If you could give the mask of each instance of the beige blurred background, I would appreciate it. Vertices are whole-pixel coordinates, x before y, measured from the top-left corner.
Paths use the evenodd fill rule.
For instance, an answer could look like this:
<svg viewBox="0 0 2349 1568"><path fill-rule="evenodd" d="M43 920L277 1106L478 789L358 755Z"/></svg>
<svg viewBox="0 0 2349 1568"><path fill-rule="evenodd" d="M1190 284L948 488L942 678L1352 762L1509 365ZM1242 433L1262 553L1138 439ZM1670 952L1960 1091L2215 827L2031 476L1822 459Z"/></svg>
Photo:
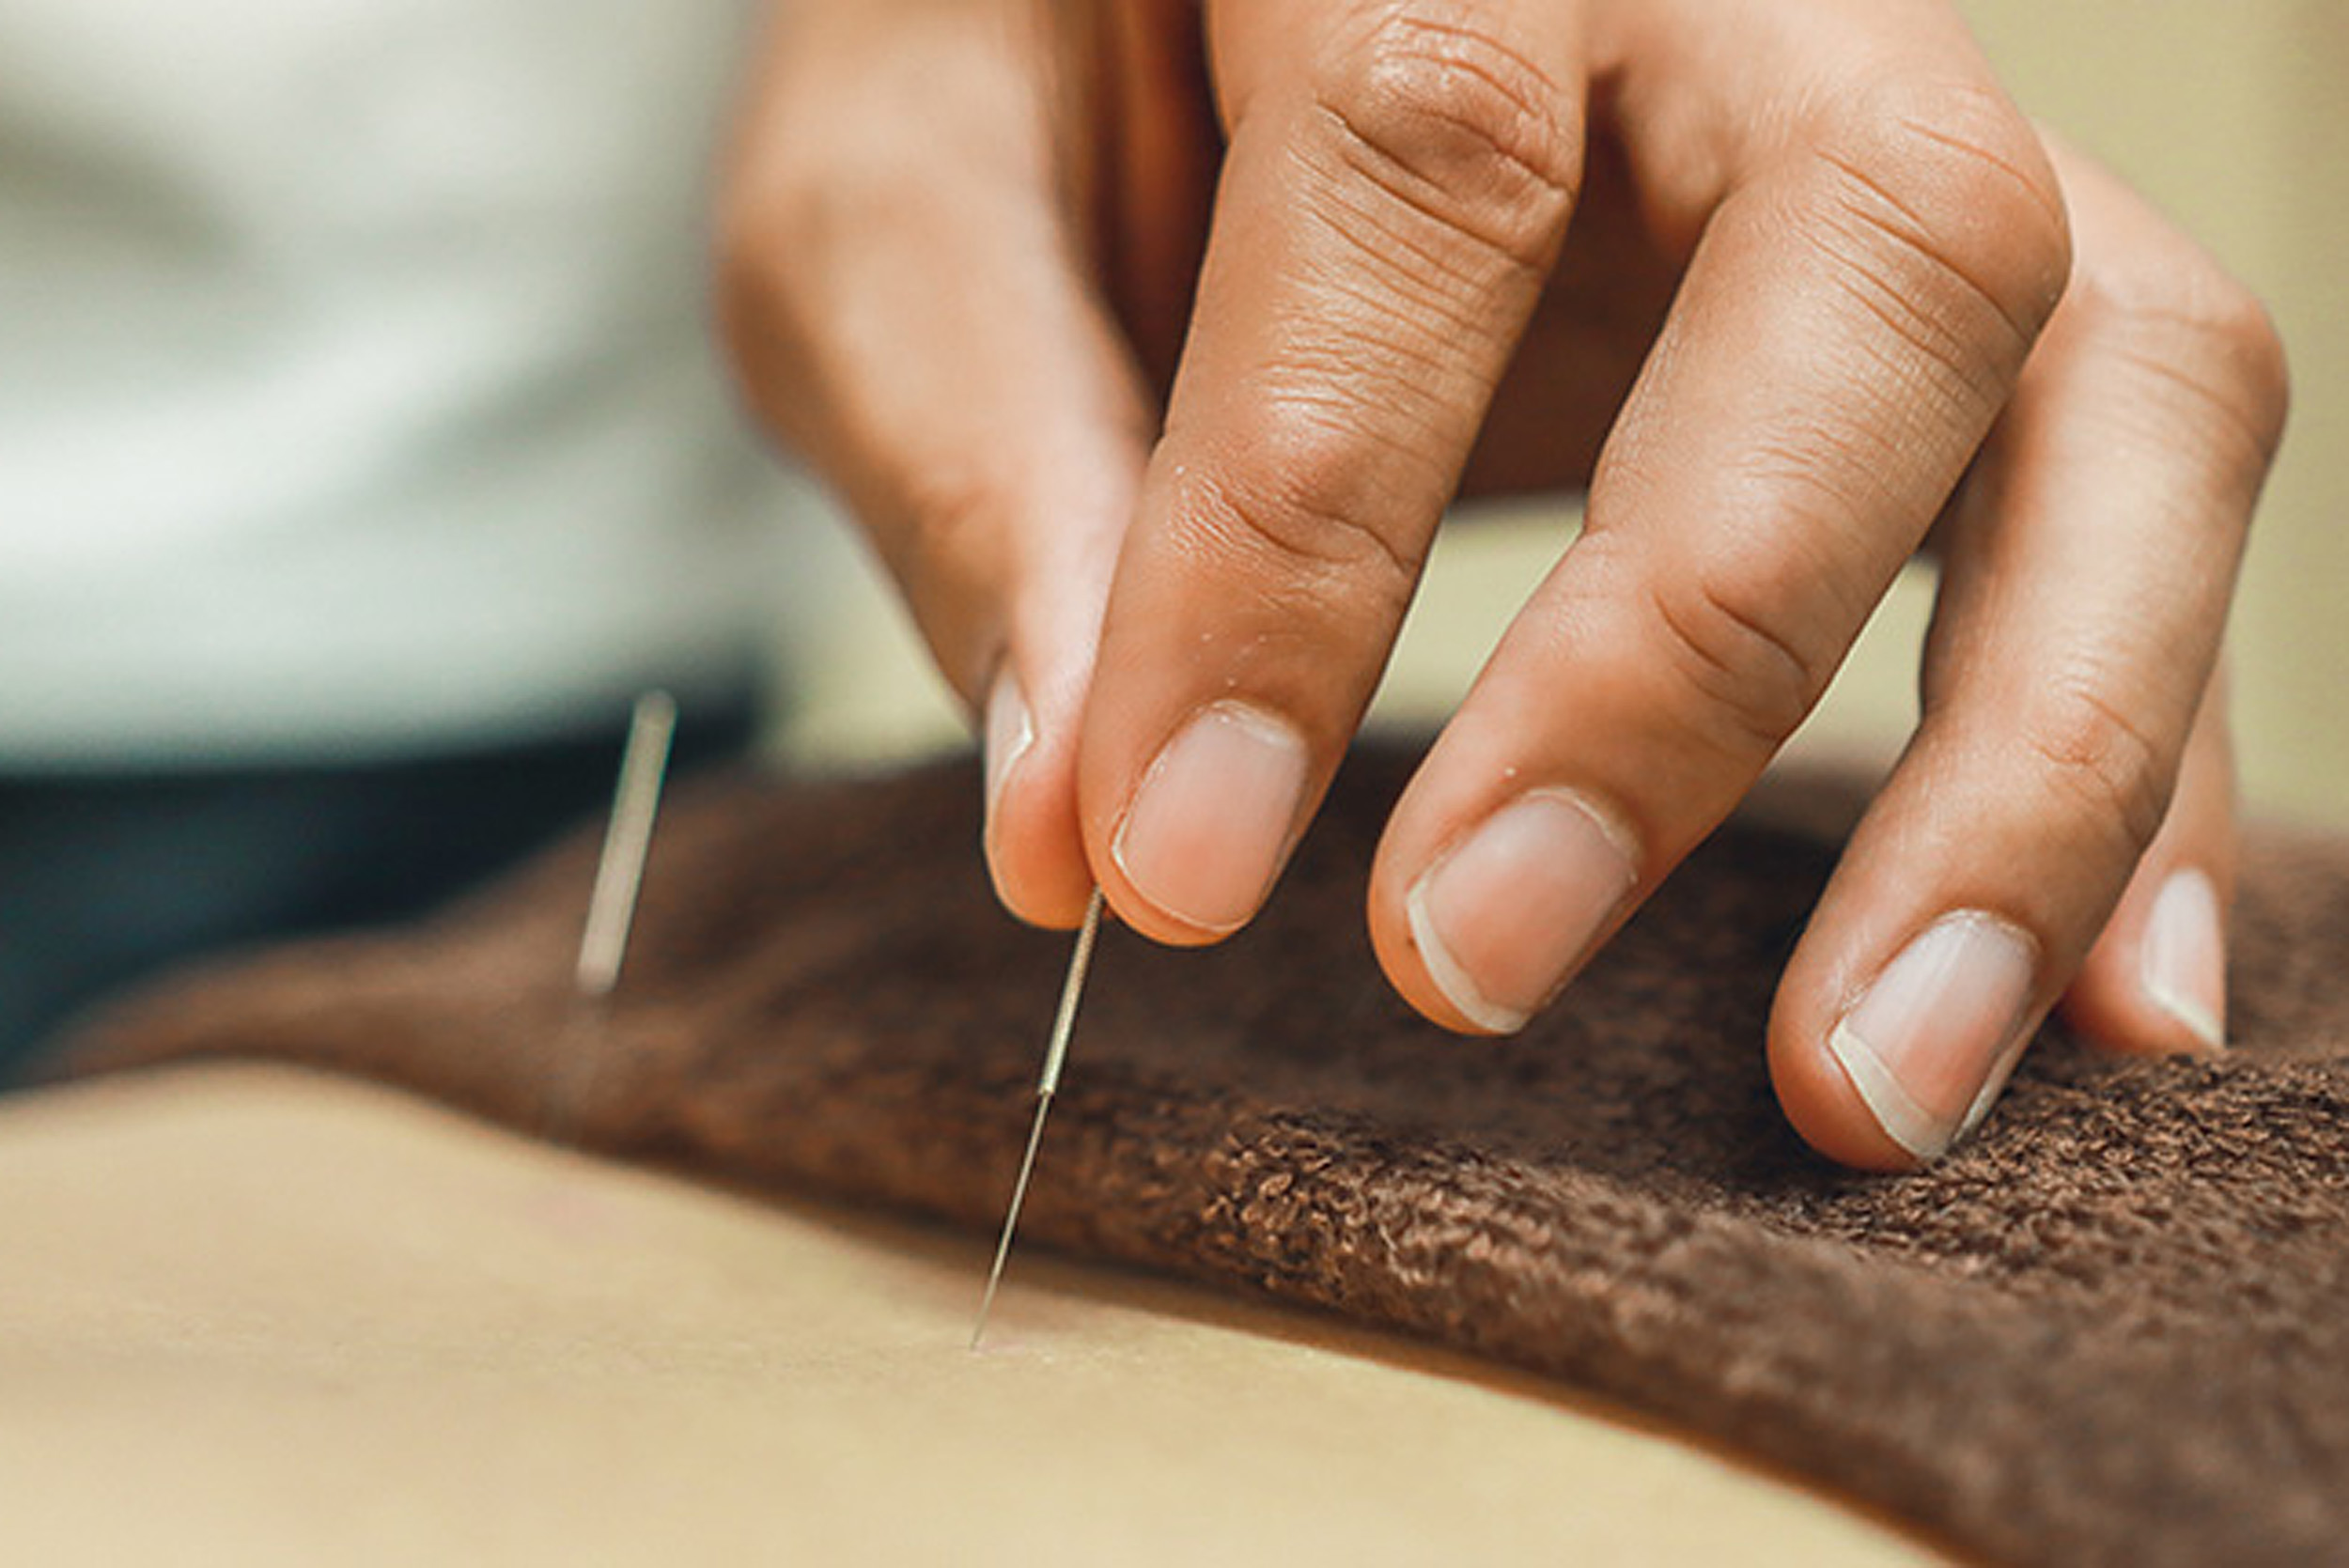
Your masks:
<svg viewBox="0 0 2349 1568"><path fill-rule="evenodd" d="M2293 427L2260 518L2233 624L2237 735L2246 794L2256 812L2349 824L2349 638L2341 603L2349 580L2349 445L2336 437L2349 403L2349 3L2317 0L1960 0L1992 57L2024 107L2118 169L2269 302L2292 354L2295 390ZM1564 540L1571 515L1562 504L1447 529L1375 717L1383 723L1424 725L1450 710L1501 624ZM963 723L908 634L902 615L867 574L861 593L842 597L811 655L812 696L789 729L786 751L841 758L894 757L960 742ZM1931 581L1915 570L1890 598L1799 744L1814 753L1889 758L1915 721L1914 660L1930 601Z"/></svg>

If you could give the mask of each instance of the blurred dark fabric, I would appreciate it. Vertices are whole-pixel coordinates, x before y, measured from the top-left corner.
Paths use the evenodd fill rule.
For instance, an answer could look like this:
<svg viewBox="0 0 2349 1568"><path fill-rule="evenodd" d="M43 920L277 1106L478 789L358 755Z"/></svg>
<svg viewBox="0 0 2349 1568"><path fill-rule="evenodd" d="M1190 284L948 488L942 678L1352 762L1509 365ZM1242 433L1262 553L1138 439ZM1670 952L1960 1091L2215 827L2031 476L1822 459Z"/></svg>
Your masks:
<svg viewBox="0 0 2349 1568"><path fill-rule="evenodd" d="M623 708L604 732L428 757L360 764L128 773L0 774L0 1084L20 1079L62 1022L112 991L194 955L412 918L547 845L610 803L628 717ZM682 716L674 761L680 768L737 756L748 748L755 722L748 698Z"/></svg>

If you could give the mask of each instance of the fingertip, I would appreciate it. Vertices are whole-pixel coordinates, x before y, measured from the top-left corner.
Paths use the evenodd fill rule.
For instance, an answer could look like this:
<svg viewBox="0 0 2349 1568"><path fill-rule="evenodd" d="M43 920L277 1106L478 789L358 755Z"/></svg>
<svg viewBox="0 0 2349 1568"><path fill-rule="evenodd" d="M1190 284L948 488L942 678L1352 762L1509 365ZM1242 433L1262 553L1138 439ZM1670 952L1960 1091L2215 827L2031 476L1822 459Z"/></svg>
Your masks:
<svg viewBox="0 0 2349 1568"><path fill-rule="evenodd" d="M1895 1173L1914 1171L1921 1165L1920 1157L1887 1134L1845 1067L1828 1046L1826 1034L1795 1029L1774 1020L1768 1047L1768 1069L1779 1102L1792 1127L1813 1151L1843 1166L1866 1172Z"/></svg>
<svg viewBox="0 0 2349 1568"><path fill-rule="evenodd" d="M1469 1040L1506 1038L1519 1032L1530 1019L1494 1009L1465 976L1434 929L1425 893L1429 862L1440 857L1446 836L1442 825L1452 810L1469 810L1444 792L1445 774L1424 763L1392 810L1373 859L1365 906L1365 920L1376 960L1396 993L1423 1018Z"/></svg>
<svg viewBox="0 0 2349 1568"><path fill-rule="evenodd" d="M1200 946L1222 940L1252 922L1270 893L1317 799L1319 769L1312 745L1295 723L1262 704L1226 697L1204 705L1181 721L1143 768L1115 810L1093 824L1092 860L1106 897L1122 921L1152 939L1171 945ZM1129 762L1103 768L1105 779L1130 771Z"/></svg>
<svg viewBox="0 0 2349 1568"><path fill-rule="evenodd" d="M2228 920L2239 846L2224 672L2215 675L2186 742L2176 786L2160 831L2139 863L2061 1001L2062 1016L2089 1044L2109 1051L2140 1056L2213 1056L2226 1049Z"/></svg>
<svg viewBox="0 0 2349 1568"><path fill-rule="evenodd" d="M1833 884L1781 978L1766 1029L1766 1067L1780 1109L1797 1136L1816 1154L1846 1169L1893 1174L1921 1169L1925 1157L1890 1132L1848 1063L1838 1052L1833 1039L1867 989L1867 975L1852 970L1850 958L1838 959L1836 945L1821 940L1822 929L1833 932Z"/></svg>
<svg viewBox="0 0 2349 1568"><path fill-rule="evenodd" d="M1012 915L1027 924L1050 929L1072 929L1081 921L1093 886L1075 835L1073 810L1056 812L1037 800L1044 792L1013 786L1006 790L997 810L990 813L985 838L986 862L998 899Z"/></svg>
<svg viewBox="0 0 2349 1568"><path fill-rule="evenodd" d="M1122 822L1112 835L1107 851L1097 859L1098 884L1110 909L1122 924L1156 943L1177 948L1198 948L1215 945L1240 932L1252 921L1270 887L1243 909L1223 918L1206 920L1168 908L1153 893L1138 883L1131 866L1131 847L1128 842L1128 822Z"/></svg>
<svg viewBox="0 0 2349 1568"><path fill-rule="evenodd" d="M982 836L984 854L998 898L1014 916L1029 924L1053 929L1073 928L1081 920L1093 887L1078 829L1072 749L1065 738L1045 739L1015 672L1007 664L989 690L984 733L985 816Z"/></svg>
<svg viewBox="0 0 2349 1568"><path fill-rule="evenodd" d="M2172 865L2143 867L2062 999L2062 1016L2090 1043L2116 1053L2153 1056L2213 1056L2224 1052L2226 1041L2225 921L2217 881L2201 867Z"/></svg>
<svg viewBox="0 0 2349 1568"><path fill-rule="evenodd" d="M1033 749L1035 737L1034 721L1015 671L1007 665L998 675L988 696L983 737L986 832L991 857L1003 818L1006 786Z"/></svg>
<svg viewBox="0 0 2349 1568"><path fill-rule="evenodd" d="M1225 927L1203 927L1175 919L1135 894L1128 883L1112 877L1104 877L1100 884L1108 908L1125 925L1152 941L1164 946L1188 949L1213 946L1237 934L1246 924Z"/></svg>
<svg viewBox="0 0 2349 1568"><path fill-rule="evenodd" d="M1431 941L1423 910L1411 908L1408 899L1400 909L1389 910L1386 900L1374 893L1368 912L1369 936L1378 965L1399 996L1423 1018L1455 1034L1472 1039L1504 1039L1521 1031L1530 1018L1477 1002L1471 994L1468 1008L1454 998L1465 988L1456 974L1445 975L1439 972L1446 960L1439 944Z"/></svg>
<svg viewBox="0 0 2349 1568"><path fill-rule="evenodd" d="M1454 799L1466 807L1455 817L1441 784L1399 805L1373 877L1374 942L1398 989L1427 1017L1459 1032L1493 1036L1515 1035L1561 994L1635 904L1641 882L1641 850L1618 812L1598 806L1585 790L1548 782L1505 792L1497 806L1467 793Z"/></svg>

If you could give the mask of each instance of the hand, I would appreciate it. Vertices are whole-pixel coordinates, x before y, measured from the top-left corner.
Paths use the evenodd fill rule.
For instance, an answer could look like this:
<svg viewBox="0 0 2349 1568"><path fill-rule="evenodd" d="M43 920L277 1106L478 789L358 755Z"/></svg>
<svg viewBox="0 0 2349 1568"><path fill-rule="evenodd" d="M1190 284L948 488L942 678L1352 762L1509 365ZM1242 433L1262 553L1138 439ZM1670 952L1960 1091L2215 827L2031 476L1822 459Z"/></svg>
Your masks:
<svg viewBox="0 0 2349 1568"><path fill-rule="evenodd" d="M1032 921L1070 924L1097 877L1123 920L1162 941L1214 941L1253 915L1359 724L1443 509L1456 491L1588 487L1586 528L1525 606L1393 813L1369 888L1369 924L1386 972L1417 1008L1455 1030L1503 1033L1538 1010L1743 794L1812 706L1896 571L1931 537L1942 569L1919 731L1858 831L1782 980L1768 1041L1780 1097L1802 1135L1839 1160L1891 1168L1934 1157L1987 1108L2023 1039L2066 989L2077 1020L2121 1049L2217 1048L2234 833L2218 647L2237 560L2287 401L2280 348L2256 302L2109 176L2024 120L1937 0L795 0L780 16L725 197L724 298L735 351L757 405L844 492L901 582L943 671L987 721L989 862L1005 903Z"/></svg>

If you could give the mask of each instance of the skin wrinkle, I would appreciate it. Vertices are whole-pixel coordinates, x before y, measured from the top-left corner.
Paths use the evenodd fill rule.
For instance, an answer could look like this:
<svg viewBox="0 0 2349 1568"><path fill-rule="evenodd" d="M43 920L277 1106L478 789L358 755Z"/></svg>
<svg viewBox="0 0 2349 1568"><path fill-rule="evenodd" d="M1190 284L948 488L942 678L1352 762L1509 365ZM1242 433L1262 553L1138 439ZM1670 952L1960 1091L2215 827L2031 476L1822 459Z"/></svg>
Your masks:
<svg viewBox="0 0 2349 1568"><path fill-rule="evenodd" d="M1507 274L1538 289L1556 257L1572 193L1562 187L1543 187L1555 212L1526 214L1516 202L1499 204L1512 210L1512 227L1523 225L1525 234L1487 232L1460 214L1445 210L1441 191L1399 170L1392 158L1370 146L1362 132L1335 108L1322 104L1317 112L1335 127L1336 159L1347 177L1330 178L1330 184L1379 194L1392 211L1410 221L1408 225L1388 221L1380 225L1393 232L1415 225L1439 238L1436 246L1415 241L1412 248L1441 274L1485 286L1471 267L1498 262Z"/></svg>
<svg viewBox="0 0 2349 1568"><path fill-rule="evenodd" d="M1835 660L1811 652L1713 582L1699 577L1689 588L1667 588L1653 593L1648 600L1657 620L1667 629L1666 645L1682 652L1681 668L1691 686L1706 693L1715 713L1726 717L1767 755L1773 753L1807 716L1832 675Z"/></svg>
<svg viewBox="0 0 2349 1568"><path fill-rule="evenodd" d="M2140 853L2162 826L2177 773L2177 760L2156 745L2145 719L2109 701L2095 679L2075 673L2058 676L2020 728L2024 745L2045 767L2035 769L2089 826L2107 825L2122 836L2123 848Z"/></svg>
<svg viewBox="0 0 2349 1568"><path fill-rule="evenodd" d="M1774 977L1834 859L1833 839L1748 816L1713 837L1554 1009L1516 1040L1463 1045L1417 1019L1381 985L1352 912L1384 810L1415 754L1409 746L1357 752L1260 924L1208 954L1174 954L1110 931L1022 1232L1029 1242L1157 1269L1414 1334L1573 1382L1899 1512L1986 1560L2029 1564L2279 1564L2330 1557L2349 1521L2349 842L2257 836L2237 899L2232 1055L2194 1063L2102 1058L2047 1029L1981 1131L1923 1174L1892 1180L1833 1172L1800 1149L1774 1110L1759 1053ZM589 1148L675 1161L723 1181L879 1201L991 1234L1026 1119L1036 1030L1066 956L1063 939L1021 929L996 909L974 855L976 778L944 766L887 778L780 784L736 777L680 789L655 842L603 1074L581 1124ZM97 1020L77 1047L84 1069L219 1055L273 1055L386 1079L524 1126L541 1108L596 840L593 828L508 882L417 928L285 949L175 982ZM1812 778L1777 797L1781 823L1848 820L1860 783Z"/></svg>
<svg viewBox="0 0 2349 1568"><path fill-rule="evenodd" d="M1831 243L1832 224L1811 233L1809 240L1832 264L1826 274L1843 296L1873 318L1921 364L1905 365L1906 356L1871 350L1889 383L1902 393L1924 393L1933 402L1933 411L1916 418L1913 427L1921 431L1948 423L1966 429L1980 428L1993 416L2021 358L1988 374L1969 360L1968 335L1939 319L1920 303L1917 290L1901 288L1861 260L1857 244L1848 250ZM1887 398L1888 407L1905 399Z"/></svg>
<svg viewBox="0 0 2349 1568"><path fill-rule="evenodd" d="M1973 299L2005 327L2011 364L2018 365L2039 334L2040 323L2053 308L2052 291L2028 320L2020 317L2000 289L1978 276L1952 255L1955 224L1937 221L1920 212L1867 166L1829 147L1819 148L1814 157L1867 199L1845 199L1841 210L1892 246L1893 254L1914 257L1931 277L1956 286L1960 297ZM1939 146L1957 146L1952 139L1936 137ZM1975 334L1959 334L1961 341L1976 341ZM2051 224L2061 225L2061 212L2052 215ZM1997 225L2002 240L2006 235L2005 225ZM2060 274L2066 269L2048 269Z"/></svg>
<svg viewBox="0 0 2349 1568"><path fill-rule="evenodd" d="M2144 407L2142 427L2133 431L2110 410L2100 411L2126 432L2153 445L2177 440L2209 441L2209 424L2216 420L2238 448L2226 471L2245 488L2254 490L2263 483L2281 435L2279 422L2258 422L2232 388L2219 386L2209 377L2184 369L2177 355L2159 352L2117 334L2101 344L2097 352L2130 374L2161 381L2173 396L2170 399Z"/></svg>
<svg viewBox="0 0 2349 1568"><path fill-rule="evenodd" d="M1898 116L1891 122L1902 132L1931 141L1964 158L1979 161L2012 181L2027 197L2041 207L2052 231L2060 231L2069 227L2069 214L2044 166L2030 168L1987 147L1981 139L1954 135L1931 120L1910 116ZM2004 112L2005 106L1984 99L1984 107L1995 113Z"/></svg>
<svg viewBox="0 0 2349 1568"><path fill-rule="evenodd" d="M1323 266L1316 269L1315 289L1356 301L1382 323L1402 305L1425 318L1409 322L1419 335L1437 342L1464 335L1485 339L1492 335L1492 319L1480 306L1492 281L1456 272L1445 279L1448 288L1423 279L1376 241L1408 251L1411 241L1361 209L1339 189L1333 189L1311 216L1317 231L1332 237L1346 254L1378 280L1377 290L1354 281L1346 271ZM1481 408L1481 399L1454 401L1453 421L1459 421L1461 408ZM1427 364L1439 364L1437 356L1429 355ZM1482 378L1488 394L1490 377ZM1356 222L1337 222L1340 215Z"/></svg>
<svg viewBox="0 0 2349 1568"><path fill-rule="evenodd" d="M1399 13L1382 19L1360 39L1340 41L1331 52L1340 74L1317 79L1312 86L1314 112L1336 131L1346 163L1366 181L1440 225L1532 271L1545 272L1577 196L1581 147L1579 124L1569 121L1577 101L1519 48L1496 34ZM1435 39L1439 47L1423 48L1421 39Z"/></svg>
<svg viewBox="0 0 2349 1568"><path fill-rule="evenodd" d="M1547 282L1547 264L1506 255L1496 248L1481 247L1463 257L1456 229L1424 206L1403 198L1377 185L1352 162L1341 157L1339 169L1327 168L1319 149L1307 146L1288 152L1308 179L1317 204L1309 210L1309 216L1323 218L1340 210L1412 259L1433 278L1450 284L1458 294L1468 298L1491 286L1491 263L1497 261L1529 289L1537 290ZM1395 255L1371 246L1346 225L1340 226L1391 279L1436 296L1436 287L1415 271L1399 266ZM1430 242L1428 233L1455 241L1449 246ZM1375 194L1386 199L1376 203L1366 198ZM1474 324L1481 329L1487 324L1481 318Z"/></svg>
<svg viewBox="0 0 2349 1568"><path fill-rule="evenodd" d="M1317 411L1327 419L1332 439L1346 433L1344 417L1363 401L1367 389L1387 416L1409 427L1408 439L1388 442L1380 452L1420 470L1424 488L1439 489L1449 473L1431 454L1438 452L1459 423L1457 410L1464 404L1481 406L1491 388L1466 381L1434 331L1411 334L1417 341L1360 339L1354 331L1337 332L1331 319L1322 318L1306 329L1283 334L1279 360L1257 373L1258 396L1270 404ZM1324 290L1329 300L1347 302L1367 318L1381 309L1381 303L1359 287L1331 280Z"/></svg>
<svg viewBox="0 0 2349 1568"><path fill-rule="evenodd" d="M1265 598L1319 603L1325 615L1334 604L1357 610L1383 583L1396 605L1407 602L1417 582L1421 557L1363 522L1348 509L1321 501L1307 483L1294 477L1276 497L1252 502L1236 495L1200 470L1182 474L1179 505L1171 510L1182 522L1168 532L1178 547L1197 553L1213 549L1217 559L1254 554L1279 569L1260 571Z"/></svg>

